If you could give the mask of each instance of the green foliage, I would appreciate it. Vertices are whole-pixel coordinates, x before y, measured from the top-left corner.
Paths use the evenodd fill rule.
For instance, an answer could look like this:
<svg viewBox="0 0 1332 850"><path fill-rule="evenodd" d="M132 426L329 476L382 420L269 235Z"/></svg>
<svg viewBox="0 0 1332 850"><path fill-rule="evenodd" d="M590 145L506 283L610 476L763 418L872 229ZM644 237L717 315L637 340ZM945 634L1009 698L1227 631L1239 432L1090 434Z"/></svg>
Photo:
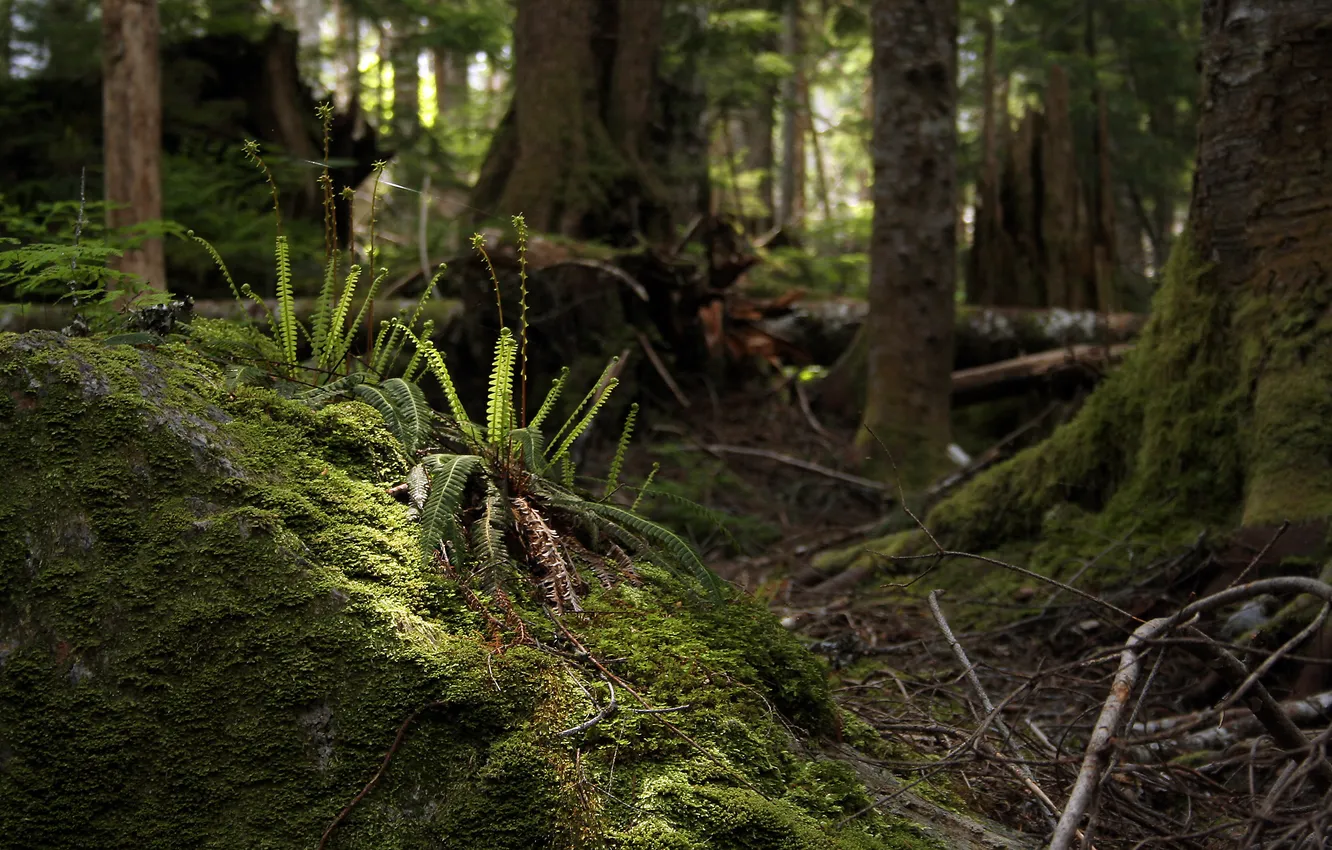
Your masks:
<svg viewBox="0 0 1332 850"><path fill-rule="evenodd" d="M72 300L90 323L99 328L115 329L123 317L124 305L132 302L137 309L166 302L166 297L135 276L110 268L110 264L127 250L132 250L148 239L181 234L181 229L171 222L157 221L111 232L104 228L105 204L74 201L38 204L26 212L0 195L0 289L10 288L18 299L26 301Z"/></svg>

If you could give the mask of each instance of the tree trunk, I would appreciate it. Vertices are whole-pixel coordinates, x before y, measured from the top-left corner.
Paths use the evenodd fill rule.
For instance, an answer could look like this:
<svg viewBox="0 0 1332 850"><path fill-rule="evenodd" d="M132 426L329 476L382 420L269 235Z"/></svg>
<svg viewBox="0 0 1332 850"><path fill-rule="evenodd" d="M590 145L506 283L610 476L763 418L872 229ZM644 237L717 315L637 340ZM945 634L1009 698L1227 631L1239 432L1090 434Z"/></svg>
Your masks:
<svg viewBox="0 0 1332 850"><path fill-rule="evenodd" d="M760 213L750 218L749 227L751 233L764 233L773 226L775 208L773 175L774 167L774 112L776 105L776 91L773 85L765 84L752 108L746 111L742 119L743 136L745 148L744 169L748 172L758 172L757 194Z"/></svg>
<svg viewBox="0 0 1332 850"><path fill-rule="evenodd" d="M9 80L11 76L13 26L13 0L0 0L0 83Z"/></svg>
<svg viewBox="0 0 1332 850"><path fill-rule="evenodd" d="M466 129L467 110L470 101L469 68L469 56L464 52L437 48L432 51L433 68L436 90L437 123L450 128Z"/></svg>
<svg viewBox="0 0 1332 850"><path fill-rule="evenodd" d="M929 523L956 548L983 550L1038 534L1047 509L1071 501L1104 517L1098 534L1112 534L1104 525L1150 529L1242 522L1245 526L1328 520L1332 513L1332 358L1327 317L1332 309L1332 284L1326 259L1332 246L1332 177L1324 149L1332 129L1332 0L1274 0L1256 7L1206 0L1203 4L1203 69L1198 162L1187 233L1177 241L1147 328L1123 368L1093 394L1076 419L1041 446L982 476L932 513Z"/></svg>
<svg viewBox="0 0 1332 850"><path fill-rule="evenodd" d="M801 115L802 93L804 89L804 52L800 0L786 0L784 52L795 70L783 84L782 99L783 123L783 148L778 225L783 228L795 228L803 221L805 212L805 162L803 122Z"/></svg>
<svg viewBox="0 0 1332 850"><path fill-rule="evenodd" d="M108 0L102 5L104 176L109 228L127 228L161 217L161 99L158 48L159 19L156 0ZM115 263L118 270L139 276L155 289L166 290L164 247L160 239L150 239L136 250L128 251Z"/></svg>
<svg viewBox="0 0 1332 850"><path fill-rule="evenodd" d="M680 104L679 90L659 77L657 59L665 11L665 0L519 0L514 32L514 96L508 112L495 133L470 205L500 217L522 213L531 229L580 238L600 238L615 244L630 244L641 234L657 240L671 236L679 211L674 196L680 193L662 177L684 179L664 161L670 157L648 130L658 126L675 135L693 122L672 110Z"/></svg>
<svg viewBox="0 0 1332 850"><path fill-rule="evenodd" d="M393 96L393 130L397 145L407 145L418 136L420 129L420 82L419 65L420 51L416 41L416 28L414 24L406 21L396 21L392 24L390 39L390 54L394 77Z"/></svg>
<svg viewBox="0 0 1332 850"><path fill-rule="evenodd" d="M872 151L875 172L874 207L870 252L867 396L864 423L878 441L863 435L862 446L881 442L891 454L905 488L925 487L943 464L950 431L949 424L956 255L956 87L958 10L956 0L876 0L872 6L874 111Z"/></svg>
<svg viewBox="0 0 1332 850"><path fill-rule="evenodd" d="M359 19L350 0L337 0L335 13L337 34L336 38L337 74L335 97L336 108L341 112L350 112L354 103L360 103L360 77L359 62L360 56Z"/></svg>

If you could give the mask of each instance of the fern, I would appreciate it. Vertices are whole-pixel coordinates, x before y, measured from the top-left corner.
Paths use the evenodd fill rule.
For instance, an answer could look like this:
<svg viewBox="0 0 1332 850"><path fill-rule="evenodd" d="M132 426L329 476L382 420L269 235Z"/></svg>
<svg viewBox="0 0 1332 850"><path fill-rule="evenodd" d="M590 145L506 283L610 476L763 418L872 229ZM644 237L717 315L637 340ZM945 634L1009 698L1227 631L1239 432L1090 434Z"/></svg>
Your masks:
<svg viewBox="0 0 1332 850"><path fill-rule="evenodd" d="M574 427L570 430L551 458L552 463L557 461L563 457L576 439L584 433L591 424L606 402L612 392L618 384L618 379L612 378L606 384L603 391L596 398L592 405Z"/></svg>
<svg viewBox="0 0 1332 850"><path fill-rule="evenodd" d="M568 379L570 372L569 367L562 367L558 377L553 381L552 386L537 413L527 424L528 427L539 427L552 411Z"/></svg>
<svg viewBox="0 0 1332 850"><path fill-rule="evenodd" d="M342 292L334 308L324 333L324 345L319 353L318 366L322 369L335 365L341 361L346 353L341 348L342 333L350 307L362 270L359 265L353 264L349 268Z"/></svg>
<svg viewBox="0 0 1332 850"><path fill-rule="evenodd" d="M487 437L492 446L497 446L513 426L512 405L513 379L513 368L516 351L516 343L508 328L502 328L496 346L495 356L490 378L487 417Z"/></svg>
<svg viewBox="0 0 1332 850"><path fill-rule="evenodd" d="M430 474L430 492L422 511L421 526L421 540L423 552L427 556L443 546L447 558L456 564L466 551L460 530L458 517L466 484L481 462L481 458L474 455L452 455L439 454L429 456L422 462Z"/></svg>
<svg viewBox="0 0 1332 850"><path fill-rule="evenodd" d="M633 403L624 423L619 441L609 469L605 493L608 497L618 486L618 481L623 465L624 458L632 435L638 409L638 403Z"/></svg>
<svg viewBox="0 0 1332 850"><path fill-rule="evenodd" d="M354 386L366 382L369 377L365 372L355 372L335 380L320 387L313 388L297 395L297 399L312 407L316 407L334 398L350 392Z"/></svg>
<svg viewBox="0 0 1332 850"><path fill-rule="evenodd" d="M648 491L654 478L660 468L660 463L654 463L643 485L639 490L637 495L630 509L632 511L637 511L639 505L643 497Z"/></svg>
<svg viewBox="0 0 1332 850"><path fill-rule="evenodd" d="M294 368L297 363L297 328L298 324L295 312L288 241L286 236L278 235L276 242L276 265L277 275L276 288L280 323L279 328L285 361L288 368Z"/></svg>

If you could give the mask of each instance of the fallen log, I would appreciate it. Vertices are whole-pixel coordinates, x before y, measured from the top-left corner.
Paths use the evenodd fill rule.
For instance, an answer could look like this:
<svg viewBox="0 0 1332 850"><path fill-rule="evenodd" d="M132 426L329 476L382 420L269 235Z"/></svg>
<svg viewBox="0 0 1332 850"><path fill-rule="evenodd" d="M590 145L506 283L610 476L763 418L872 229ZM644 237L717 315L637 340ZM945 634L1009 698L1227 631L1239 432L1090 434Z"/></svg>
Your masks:
<svg viewBox="0 0 1332 850"><path fill-rule="evenodd" d="M1063 349L1028 355L982 366L954 371L952 375L952 397L954 406L963 406L1023 392L1039 382L1067 380L1077 382L1098 377L1100 368L1114 364L1123 358L1133 347L1129 342L1110 346L1096 345L1076 345Z"/></svg>

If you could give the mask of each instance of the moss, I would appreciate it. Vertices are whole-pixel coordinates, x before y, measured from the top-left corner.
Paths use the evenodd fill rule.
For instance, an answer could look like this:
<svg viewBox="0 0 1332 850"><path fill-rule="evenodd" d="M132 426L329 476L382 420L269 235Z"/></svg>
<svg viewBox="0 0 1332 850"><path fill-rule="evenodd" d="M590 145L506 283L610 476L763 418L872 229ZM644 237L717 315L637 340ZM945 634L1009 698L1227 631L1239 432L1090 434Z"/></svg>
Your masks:
<svg viewBox="0 0 1332 850"><path fill-rule="evenodd" d="M844 770L799 753L802 736L832 729L833 713L822 668L771 616L749 601L709 610L663 572L643 564L648 583L593 595L590 616L572 626L592 650L655 706L681 709L663 716L624 709L572 739L554 734L596 713L573 679L606 692L592 668L526 647L496 653L451 584L421 564L407 510L385 495L383 484L404 468L394 444L363 405L338 405L315 413L260 389L225 390L217 369L191 349L164 345L153 351L36 333L0 337L0 617L0 831L7 845L29 848L309 848L376 770L405 717L420 710L382 779L335 833L333 848L531 848L603 843L629 847L918 847L913 830L876 814L839 830L836 820L867 798Z"/></svg>

